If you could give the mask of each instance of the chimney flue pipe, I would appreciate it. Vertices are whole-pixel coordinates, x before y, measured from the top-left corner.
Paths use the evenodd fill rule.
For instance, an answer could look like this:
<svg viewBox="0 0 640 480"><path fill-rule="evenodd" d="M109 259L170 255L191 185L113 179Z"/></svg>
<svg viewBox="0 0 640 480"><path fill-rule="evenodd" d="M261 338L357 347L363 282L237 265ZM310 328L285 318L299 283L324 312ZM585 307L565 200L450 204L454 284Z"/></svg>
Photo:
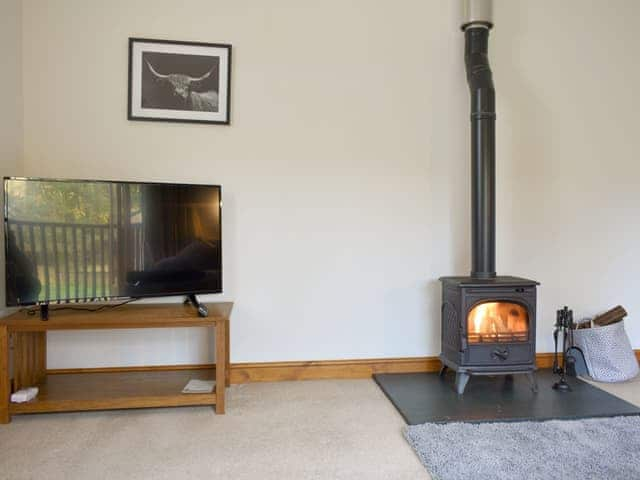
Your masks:
<svg viewBox="0 0 640 480"><path fill-rule="evenodd" d="M492 278L496 276L495 257L495 96L492 74L488 60L488 46L489 30L493 26L491 16L491 0L464 0L464 19L462 25L465 37L465 62L471 101L471 169L472 265L471 276L475 278Z"/></svg>

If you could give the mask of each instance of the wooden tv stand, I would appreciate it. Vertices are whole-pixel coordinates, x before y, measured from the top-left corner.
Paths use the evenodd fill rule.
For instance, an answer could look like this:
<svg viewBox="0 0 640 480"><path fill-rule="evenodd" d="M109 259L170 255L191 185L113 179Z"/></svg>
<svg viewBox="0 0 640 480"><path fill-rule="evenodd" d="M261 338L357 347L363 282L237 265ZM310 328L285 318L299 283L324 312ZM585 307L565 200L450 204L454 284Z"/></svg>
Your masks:
<svg viewBox="0 0 640 480"><path fill-rule="evenodd" d="M229 384L229 317L234 303L208 303L209 317L199 317L193 306L178 304L129 304L95 312L51 309L48 321L42 321L39 316L20 311L0 320L0 424L9 423L13 414L52 412L200 405L215 405L216 413L223 414L225 407L225 389ZM82 330L185 327L211 327L215 327L215 366L192 368L179 366L141 367L114 369L76 369L70 371L47 372L46 357L46 333L51 330ZM215 392L204 394L182 394L181 390L191 378L216 380ZM11 392L30 386L39 386L39 393L36 399L26 403L10 403ZM13 379L10 375L10 355L13 361ZM81 308L96 308L95 304L89 304ZM14 347L10 351L10 338Z"/></svg>

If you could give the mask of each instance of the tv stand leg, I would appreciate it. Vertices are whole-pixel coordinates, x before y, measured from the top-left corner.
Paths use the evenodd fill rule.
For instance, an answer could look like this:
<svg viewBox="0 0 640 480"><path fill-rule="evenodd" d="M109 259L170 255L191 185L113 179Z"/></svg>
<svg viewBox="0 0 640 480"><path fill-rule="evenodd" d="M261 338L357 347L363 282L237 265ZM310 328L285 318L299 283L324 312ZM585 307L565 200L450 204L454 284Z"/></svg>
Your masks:
<svg viewBox="0 0 640 480"><path fill-rule="evenodd" d="M9 373L9 334L7 326L0 326L0 424L6 424L10 422L11 418L9 410L9 403L11 392Z"/></svg>
<svg viewBox="0 0 640 480"><path fill-rule="evenodd" d="M197 310L200 317L207 317L208 315L208 309L205 304L200 303L200 302L195 294L189 294L186 299L184 303L186 304L189 303L194 306Z"/></svg>
<svg viewBox="0 0 640 480"><path fill-rule="evenodd" d="M225 400L226 378L228 369L227 360L226 343L227 339L226 326L226 320L216 322L215 335L215 359L216 367L215 371L216 379L215 389L216 393L216 399L215 410L216 414L225 414Z"/></svg>
<svg viewBox="0 0 640 480"><path fill-rule="evenodd" d="M225 354L226 352L225 363L226 366L225 371L225 383L226 387L230 387L230 370L231 366L230 359L230 322L228 317L225 322Z"/></svg>

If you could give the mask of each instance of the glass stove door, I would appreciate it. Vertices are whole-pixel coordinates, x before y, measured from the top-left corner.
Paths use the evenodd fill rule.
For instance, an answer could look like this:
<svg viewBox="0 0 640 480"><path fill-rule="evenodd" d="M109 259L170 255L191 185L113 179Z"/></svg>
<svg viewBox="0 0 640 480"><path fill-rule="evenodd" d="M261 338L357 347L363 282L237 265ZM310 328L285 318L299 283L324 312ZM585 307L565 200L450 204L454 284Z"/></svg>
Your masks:
<svg viewBox="0 0 640 480"><path fill-rule="evenodd" d="M525 342L529 340L529 318L527 310L524 306L518 303L502 301L492 301L481 303L473 307L467 317L467 335L469 344L486 343L502 343Z"/></svg>

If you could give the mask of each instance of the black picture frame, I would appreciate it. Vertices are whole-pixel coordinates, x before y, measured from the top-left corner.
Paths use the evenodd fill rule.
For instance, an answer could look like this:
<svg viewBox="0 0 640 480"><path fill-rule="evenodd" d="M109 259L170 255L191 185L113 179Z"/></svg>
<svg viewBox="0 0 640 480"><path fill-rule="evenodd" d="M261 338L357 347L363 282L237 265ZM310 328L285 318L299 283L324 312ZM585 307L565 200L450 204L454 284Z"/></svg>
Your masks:
<svg viewBox="0 0 640 480"><path fill-rule="evenodd" d="M129 37L128 100L127 120L214 124L229 125L231 112L231 82L232 46L227 44L168 40ZM198 86L205 91L193 91L193 85ZM154 67L151 60L159 66Z"/></svg>

